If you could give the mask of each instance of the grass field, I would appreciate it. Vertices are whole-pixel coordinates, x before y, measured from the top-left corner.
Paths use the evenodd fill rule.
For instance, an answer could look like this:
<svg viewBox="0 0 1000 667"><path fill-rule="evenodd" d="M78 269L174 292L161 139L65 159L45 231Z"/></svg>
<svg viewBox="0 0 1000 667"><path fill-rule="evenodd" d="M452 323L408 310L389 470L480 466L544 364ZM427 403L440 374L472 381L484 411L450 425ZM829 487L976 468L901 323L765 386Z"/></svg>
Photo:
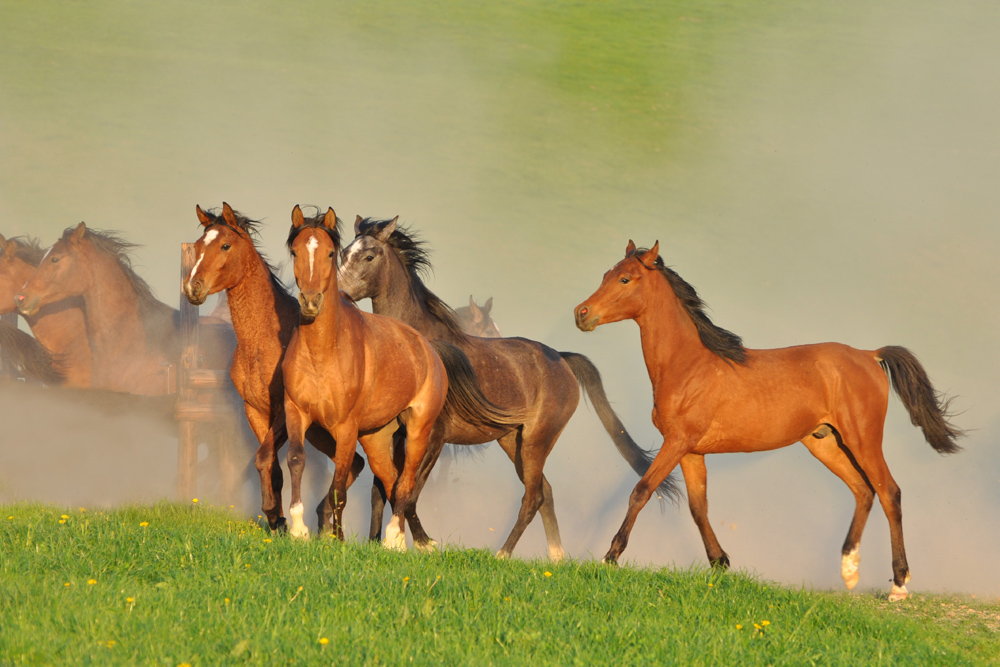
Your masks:
<svg viewBox="0 0 1000 667"><path fill-rule="evenodd" d="M1000 603L920 594L893 606L879 596L794 590L738 573L722 574L708 570L610 568L593 562L498 561L487 551L450 548L436 554L390 553L377 546L316 539L303 543L272 535L257 525L213 508L167 504L107 511L20 504L0 507L0 665L92 664L97 665L455 664L568 665L615 664L700 665L835 664L986 665L1000 661Z"/></svg>

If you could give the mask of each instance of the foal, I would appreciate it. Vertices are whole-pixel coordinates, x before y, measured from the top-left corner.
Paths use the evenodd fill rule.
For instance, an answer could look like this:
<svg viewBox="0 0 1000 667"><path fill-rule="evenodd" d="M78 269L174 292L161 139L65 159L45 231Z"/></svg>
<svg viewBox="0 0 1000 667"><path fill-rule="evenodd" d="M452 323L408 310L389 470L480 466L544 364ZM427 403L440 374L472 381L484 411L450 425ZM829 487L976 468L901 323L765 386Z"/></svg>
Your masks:
<svg viewBox="0 0 1000 667"><path fill-rule="evenodd" d="M948 422L947 401L936 393L918 359L904 347L892 346L865 352L834 342L767 350L745 349L737 336L713 324L704 312L703 303L692 287L664 264L658 253L658 242L649 250L638 249L629 241L625 258L606 273L598 290L574 310L579 329L589 332L599 325L633 318L639 326L643 353L654 393L653 423L663 436L663 444L650 467L631 494L627 514L604 559L613 564L625 549L633 523L655 488L680 462L688 492L690 509L713 566L728 567L729 560L712 530L707 514L705 454L773 450L800 441L853 491L857 508L842 550L842 576L849 590L858 583L858 545L876 493L889 522L892 550L893 580L890 601L906 599L909 574L902 534L900 491L883 458L882 441L890 380L915 425L921 428L932 447L941 454L958 452L955 440L963 433Z"/></svg>

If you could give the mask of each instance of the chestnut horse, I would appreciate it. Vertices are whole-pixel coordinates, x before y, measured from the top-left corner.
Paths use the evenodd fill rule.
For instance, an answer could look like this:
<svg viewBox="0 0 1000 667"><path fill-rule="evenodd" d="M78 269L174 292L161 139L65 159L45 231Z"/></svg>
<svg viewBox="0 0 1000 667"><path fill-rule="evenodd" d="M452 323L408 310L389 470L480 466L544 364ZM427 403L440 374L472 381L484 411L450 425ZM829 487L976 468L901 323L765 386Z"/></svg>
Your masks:
<svg viewBox="0 0 1000 667"><path fill-rule="evenodd" d="M35 317L47 306L77 297L82 298L86 315L86 329L92 355L92 388L144 395L162 395L176 390L176 366L179 356L178 324L175 310L155 298L146 282L132 270L129 252L134 246L112 233L88 229L82 222L74 228L68 228L60 239L46 252L37 269L15 298L18 311L27 318Z"/></svg>
<svg viewBox="0 0 1000 667"><path fill-rule="evenodd" d="M331 208L324 215L306 219L298 205L292 210L292 225L287 243L293 262L301 313L299 326L293 334L281 367L285 381L285 410L289 442L288 463L291 484L290 515L292 519L291 535L306 537L309 533L302 521L300 482L305 461L303 439L307 428L315 423L326 429L341 446L337 451L333 488L334 530L343 539L341 518L346 499L347 471L354 456L354 443L360 440L373 473L382 481L393 507L393 516L386 530L385 546L405 550L404 512L415 489L415 477L434 424L446 401L449 383L442 360L424 337L410 327L393 319L363 312L342 296L338 288L337 254L340 246L336 215ZM405 426L407 438L402 469L397 475L392 439L398 427L397 420Z"/></svg>
<svg viewBox="0 0 1000 667"><path fill-rule="evenodd" d="M873 351L858 350L835 342L768 350L745 349L739 337L711 323L695 290L662 262L657 242L650 250L639 249L629 240L625 258L606 273L598 290L575 309L577 327L589 332L599 325L633 318L639 326L642 349L654 394L653 422L664 438L652 465L631 494L627 514L604 559L614 564L625 548L635 519L655 488L680 462L688 492L690 509L713 566L728 567L729 559L715 536L707 516L705 454L714 453L768 451L800 441L853 491L857 507L842 550L842 576L849 590L858 583L859 543L876 493L889 522L892 551L893 584L889 600L906 599L909 574L902 534L900 491L883 458L882 443L890 380L915 425L921 428L932 447L941 454L960 451L955 441L963 432L948 422L948 401L935 391L916 357L903 347L889 346Z"/></svg>
<svg viewBox="0 0 1000 667"><path fill-rule="evenodd" d="M463 331L469 335L488 338L500 338L502 335L497 325L490 315L493 300L491 296L483 306L479 306L470 294L468 306L459 307L455 309L455 316Z"/></svg>
<svg viewBox="0 0 1000 667"><path fill-rule="evenodd" d="M49 384L60 384L70 387L89 387L91 383L91 351L87 336L82 297L72 297L47 305L31 316L26 316L25 320L37 342L58 366L58 373L54 376L47 373L41 380ZM15 312L15 296L37 269L45 253L36 239L20 237L6 239L0 234L0 315ZM39 359L40 352L30 355Z"/></svg>
<svg viewBox="0 0 1000 667"><path fill-rule="evenodd" d="M521 338L481 338L467 335L460 328L453 311L424 285L419 273L430 265L427 253L409 231L397 226L397 219L378 221L357 217L355 225L356 239L344 249L340 286L351 299L371 298L373 311L404 321L432 340L453 343L467 355L485 395L492 403L523 414L520 420L506 427L471 422L453 414L444 415L430 442L427 456L418 473L417 488L422 488L445 442L473 446L497 440L512 462L525 490L516 521L497 557L509 557L521 535L537 512L542 516L550 558L557 561L564 556L555 513L551 486L543 474L544 463L578 404L582 385L619 452L641 476L649 465L652 457L634 443L608 402L597 368L584 356L572 353L560 353L538 342ZM666 495L677 495L672 478L663 479L659 489Z"/></svg>
<svg viewBox="0 0 1000 667"><path fill-rule="evenodd" d="M238 213L225 202L221 214L206 212L196 205L196 214L205 231L195 244L196 263L182 285L183 293L193 305L202 305L209 295L225 290L229 312L237 342L230 368L230 375L236 389L243 400L248 421L260 444L255 459L261 482L262 509L272 530L286 529L281 498L283 478L276 454L287 438L284 407L284 387L281 363L299 318L299 305L275 276L273 269L256 247L257 223ZM328 433L318 426L308 430L307 437L321 451L333 459L336 445ZM317 508L319 531L330 528L332 513L331 498L326 496ZM349 483L364 468L364 459L355 457Z"/></svg>

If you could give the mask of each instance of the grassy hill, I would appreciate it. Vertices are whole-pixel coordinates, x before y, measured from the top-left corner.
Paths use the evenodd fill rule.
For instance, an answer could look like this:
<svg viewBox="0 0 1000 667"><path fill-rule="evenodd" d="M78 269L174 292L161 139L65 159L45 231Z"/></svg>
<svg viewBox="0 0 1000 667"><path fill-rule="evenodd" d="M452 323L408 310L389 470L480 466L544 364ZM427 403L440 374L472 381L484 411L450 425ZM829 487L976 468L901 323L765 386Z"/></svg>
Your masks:
<svg viewBox="0 0 1000 667"><path fill-rule="evenodd" d="M566 665L619 664L695 665L840 664L987 665L1000 661L1000 603L919 593L898 605L872 595L805 591L780 586L742 574L707 570L611 568L592 562L499 561L486 551L451 548L435 554L390 553L375 545L337 542L325 537L299 543L216 509L166 504L109 511L27 505L0 506L0 665L93 664L97 665L456 664Z"/></svg>

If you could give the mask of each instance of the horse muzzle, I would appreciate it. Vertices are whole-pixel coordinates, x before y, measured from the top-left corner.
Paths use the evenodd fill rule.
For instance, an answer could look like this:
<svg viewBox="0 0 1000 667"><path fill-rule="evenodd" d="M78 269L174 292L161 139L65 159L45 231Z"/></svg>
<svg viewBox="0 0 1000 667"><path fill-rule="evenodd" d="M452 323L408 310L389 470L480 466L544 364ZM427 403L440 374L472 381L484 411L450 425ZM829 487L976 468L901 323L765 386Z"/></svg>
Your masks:
<svg viewBox="0 0 1000 667"><path fill-rule="evenodd" d="M315 318L319 313L323 302L324 296L322 292L300 292L298 298L300 306L301 315L308 319Z"/></svg>
<svg viewBox="0 0 1000 667"><path fill-rule="evenodd" d="M194 280L188 280L183 283L182 290L185 296L192 305L199 306L205 302L209 293L203 282L199 279Z"/></svg>
<svg viewBox="0 0 1000 667"><path fill-rule="evenodd" d="M594 315L586 305L582 304L575 309L575 317L576 325L581 331L588 332L593 330L599 325L599 316Z"/></svg>
<svg viewBox="0 0 1000 667"><path fill-rule="evenodd" d="M27 296L23 293L19 293L14 297L15 307L22 316L29 317L37 313L41 304L37 297L32 298Z"/></svg>

